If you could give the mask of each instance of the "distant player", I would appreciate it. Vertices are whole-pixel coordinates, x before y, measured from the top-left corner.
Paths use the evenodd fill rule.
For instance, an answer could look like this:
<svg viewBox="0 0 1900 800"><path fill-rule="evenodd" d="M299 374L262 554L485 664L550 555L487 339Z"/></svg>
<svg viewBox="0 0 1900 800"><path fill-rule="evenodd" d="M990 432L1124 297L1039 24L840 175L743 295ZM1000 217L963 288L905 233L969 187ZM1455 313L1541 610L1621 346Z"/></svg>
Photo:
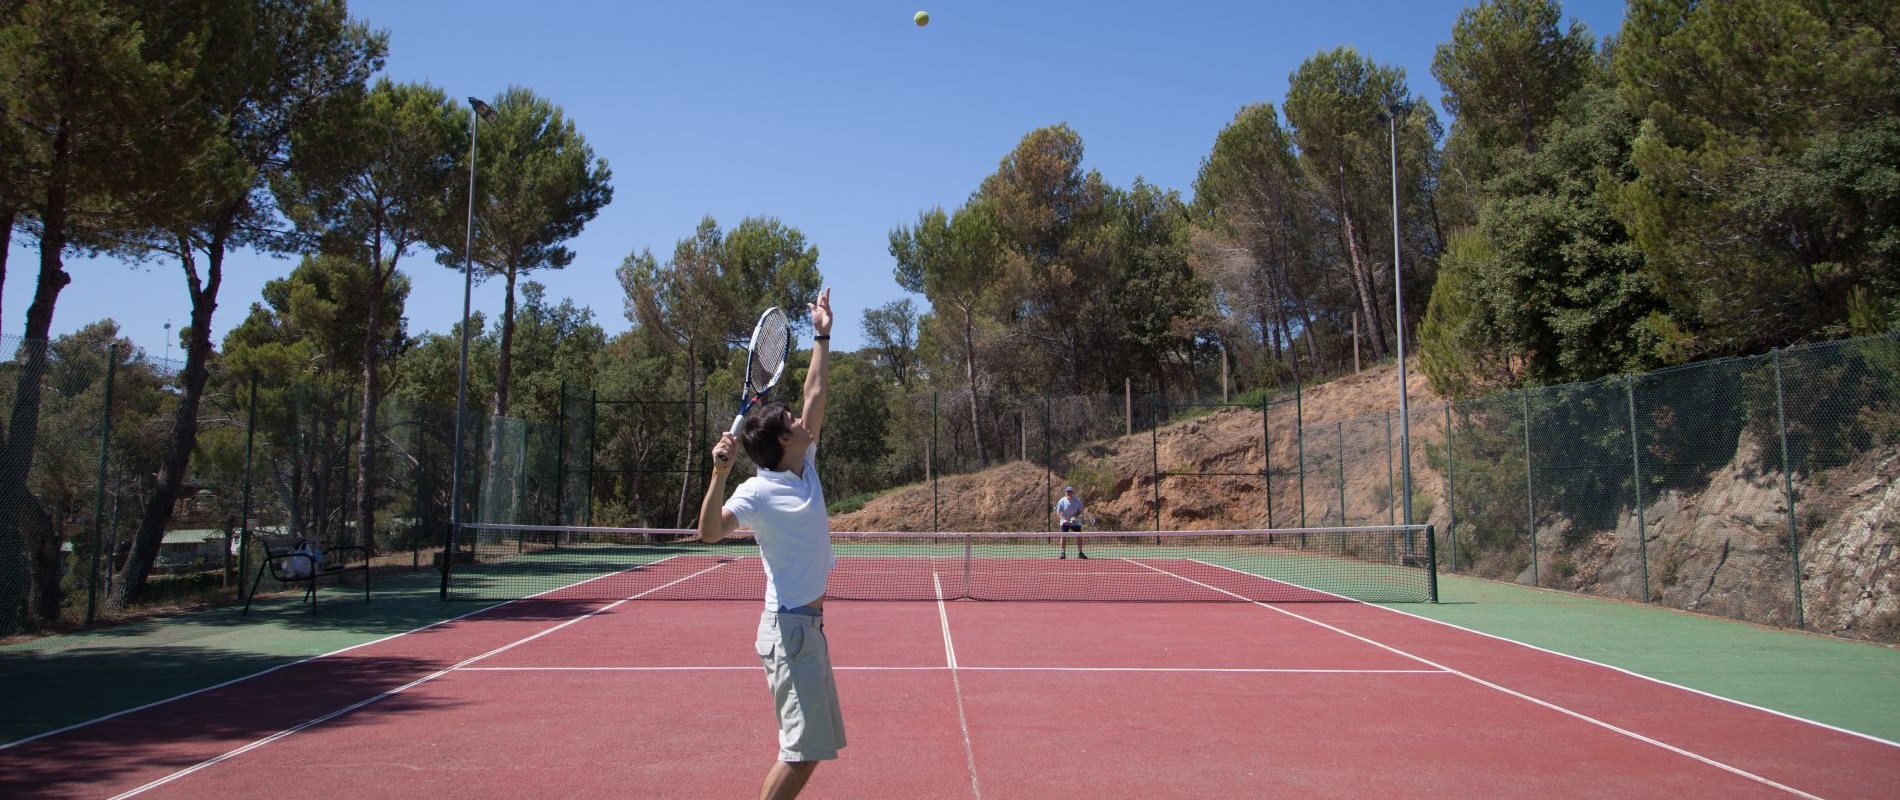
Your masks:
<svg viewBox="0 0 1900 800"><path fill-rule="evenodd" d="M1058 501L1055 507L1059 522L1059 530L1064 533L1072 532L1081 533L1083 525L1079 518L1085 504L1078 498L1074 486L1064 486L1064 497ZM1078 558L1084 559L1088 558L1083 548L1083 539L1077 535L1075 539ZM1070 537L1059 537L1060 545L1060 553L1059 558L1066 559L1068 541Z"/></svg>

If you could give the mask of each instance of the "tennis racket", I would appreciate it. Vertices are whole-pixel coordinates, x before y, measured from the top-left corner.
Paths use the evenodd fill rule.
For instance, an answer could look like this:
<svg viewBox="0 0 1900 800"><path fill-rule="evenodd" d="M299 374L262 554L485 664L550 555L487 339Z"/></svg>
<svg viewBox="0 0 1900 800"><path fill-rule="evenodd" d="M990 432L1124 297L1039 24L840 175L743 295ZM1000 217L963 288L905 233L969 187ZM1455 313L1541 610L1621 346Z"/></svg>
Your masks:
<svg viewBox="0 0 1900 800"><path fill-rule="evenodd" d="M770 307L762 313L756 325L747 349L747 363L739 410L730 428L730 434L737 436L742 425L745 414L776 386L783 374L792 342L788 316L780 307Z"/></svg>

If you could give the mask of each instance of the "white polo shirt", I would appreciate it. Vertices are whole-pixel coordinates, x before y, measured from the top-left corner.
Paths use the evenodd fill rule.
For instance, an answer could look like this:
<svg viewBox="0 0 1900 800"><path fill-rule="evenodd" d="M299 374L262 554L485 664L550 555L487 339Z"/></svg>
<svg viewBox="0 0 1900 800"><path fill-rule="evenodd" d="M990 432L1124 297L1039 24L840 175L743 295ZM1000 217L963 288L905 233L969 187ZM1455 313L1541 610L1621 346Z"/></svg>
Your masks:
<svg viewBox="0 0 1900 800"><path fill-rule="evenodd" d="M754 530L762 554L766 573L765 605L770 611L806 605L824 596L829 572L835 567L825 500L815 464L815 443L806 452L803 476L793 472L760 468L757 475L743 482L722 507L734 514L740 525Z"/></svg>

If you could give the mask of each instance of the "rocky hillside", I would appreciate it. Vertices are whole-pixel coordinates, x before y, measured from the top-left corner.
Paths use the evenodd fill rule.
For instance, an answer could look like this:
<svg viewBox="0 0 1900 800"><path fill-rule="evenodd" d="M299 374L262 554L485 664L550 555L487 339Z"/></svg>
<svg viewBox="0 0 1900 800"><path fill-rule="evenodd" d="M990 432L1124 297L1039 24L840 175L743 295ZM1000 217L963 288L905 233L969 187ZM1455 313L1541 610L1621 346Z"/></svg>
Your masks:
<svg viewBox="0 0 1900 800"><path fill-rule="evenodd" d="M1641 521L1626 511L1615 529L1580 534L1563 524L1539 528L1538 585L1662 605L1775 625L1794 626L1799 613L1807 630L1887 642L1900 639L1900 450L1873 451L1842 469L1804 477L1796 486L1802 535L1800 607L1797 611L1793 562L1785 546L1790 524L1781 473L1761 471L1759 455L1742 441L1733 459L1693 493L1674 491L1650 498ZM1094 530L1152 530L1173 530L1269 527L1268 492L1259 472L1263 446L1270 448L1277 474L1298 445L1293 414L1273 411L1264 438L1259 410L1230 408L1155 431L1099 442L1058 457L1054 472L1022 460L893 490L832 521L836 531L935 530L958 531L1045 530L1051 502L1065 482L1082 486ZM1384 522L1392 512L1390 466L1382 452L1347 460L1340 477L1310 475L1306 506L1309 525L1331 524L1342 501L1350 520ZM1312 449L1316 432L1333 422L1374 422L1398 407L1396 368L1387 365L1304 391L1300 412ZM1443 474L1414 456L1415 516L1445 531L1450 520ZM1464 566L1467 574L1527 584L1534 582L1527 542L1516 552L1489 555ZM1272 483L1272 527L1300 526L1300 485L1280 473ZM1410 371L1409 401L1415 411L1441 403L1416 370ZM1425 421L1412 428L1416 442L1442 441L1442 430Z"/></svg>

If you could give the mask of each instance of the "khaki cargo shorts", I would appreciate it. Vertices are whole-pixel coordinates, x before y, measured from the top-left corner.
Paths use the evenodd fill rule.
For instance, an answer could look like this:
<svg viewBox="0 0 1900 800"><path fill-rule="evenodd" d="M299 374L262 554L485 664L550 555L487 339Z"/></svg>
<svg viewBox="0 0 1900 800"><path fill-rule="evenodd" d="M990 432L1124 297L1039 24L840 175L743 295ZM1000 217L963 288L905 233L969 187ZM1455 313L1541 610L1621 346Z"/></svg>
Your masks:
<svg viewBox="0 0 1900 800"><path fill-rule="evenodd" d="M791 762L833 760L847 743L822 618L800 609L793 611L765 612L761 617L755 649L763 662L779 722L780 760Z"/></svg>

